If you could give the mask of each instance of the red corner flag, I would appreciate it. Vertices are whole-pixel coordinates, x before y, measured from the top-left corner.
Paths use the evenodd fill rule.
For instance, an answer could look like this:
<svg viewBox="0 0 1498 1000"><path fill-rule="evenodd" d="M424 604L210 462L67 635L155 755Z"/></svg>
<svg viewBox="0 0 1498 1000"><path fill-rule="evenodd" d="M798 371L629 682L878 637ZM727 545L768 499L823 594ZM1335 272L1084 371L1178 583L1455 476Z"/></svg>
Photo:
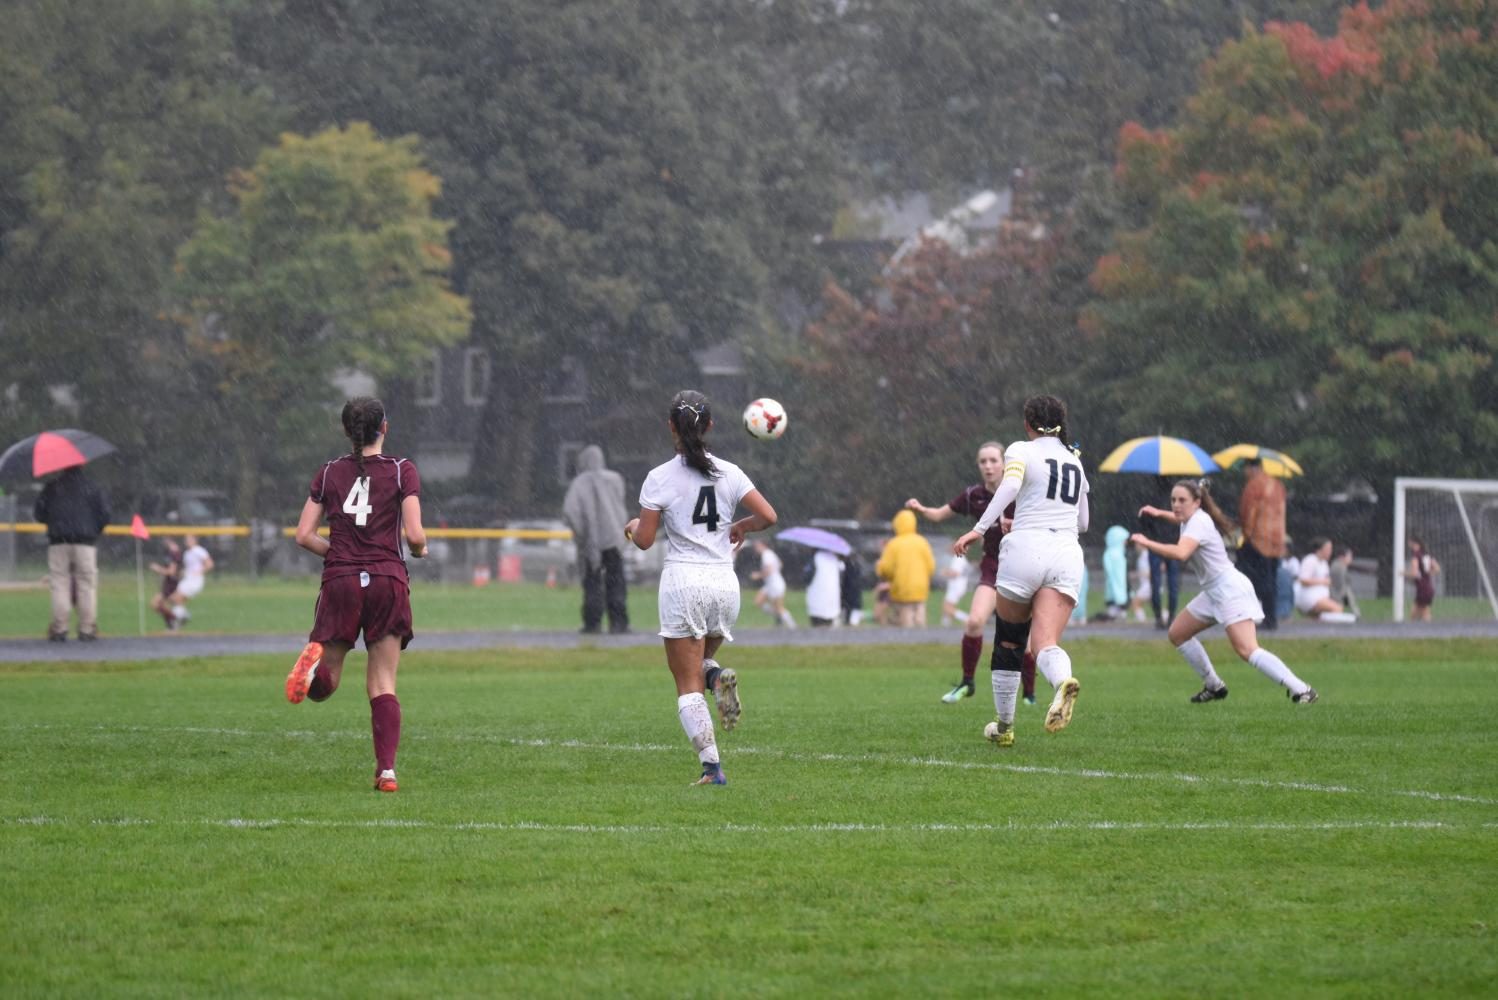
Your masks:
<svg viewBox="0 0 1498 1000"><path fill-rule="evenodd" d="M150 538L150 533L145 524L142 518L139 514L135 514L132 518L130 528L130 532L133 537L140 540L146 540Z"/></svg>

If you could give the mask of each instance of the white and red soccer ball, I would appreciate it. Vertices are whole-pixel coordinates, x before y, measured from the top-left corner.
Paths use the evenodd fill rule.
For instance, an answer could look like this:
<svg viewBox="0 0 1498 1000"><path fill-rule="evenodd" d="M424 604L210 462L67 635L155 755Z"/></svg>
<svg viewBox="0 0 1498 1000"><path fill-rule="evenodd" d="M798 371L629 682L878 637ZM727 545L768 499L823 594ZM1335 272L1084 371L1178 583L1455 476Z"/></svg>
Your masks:
<svg viewBox="0 0 1498 1000"><path fill-rule="evenodd" d="M779 438L784 433L787 423L787 415L783 406L774 399L760 398L751 402L744 411L743 420L746 431L754 438L762 440L771 440Z"/></svg>

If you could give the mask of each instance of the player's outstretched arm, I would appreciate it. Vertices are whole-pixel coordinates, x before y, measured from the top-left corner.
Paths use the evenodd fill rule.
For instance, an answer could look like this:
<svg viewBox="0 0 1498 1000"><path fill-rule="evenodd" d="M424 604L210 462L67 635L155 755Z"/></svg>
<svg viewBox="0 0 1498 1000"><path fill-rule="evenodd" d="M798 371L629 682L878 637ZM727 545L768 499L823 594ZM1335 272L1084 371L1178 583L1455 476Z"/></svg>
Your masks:
<svg viewBox="0 0 1498 1000"><path fill-rule="evenodd" d="M402 500L401 511L406 538L413 558L423 558L427 553L427 539L422 522L419 495L409 495Z"/></svg>
<svg viewBox="0 0 1498 1000"><path fill-rule="evenodd" d="M906 501L905 507L921 515L932 522L942 522L952 516L954 512L950 505L944 504L940 507L935 508L924 505L916 498L911 498Z"/></svg>

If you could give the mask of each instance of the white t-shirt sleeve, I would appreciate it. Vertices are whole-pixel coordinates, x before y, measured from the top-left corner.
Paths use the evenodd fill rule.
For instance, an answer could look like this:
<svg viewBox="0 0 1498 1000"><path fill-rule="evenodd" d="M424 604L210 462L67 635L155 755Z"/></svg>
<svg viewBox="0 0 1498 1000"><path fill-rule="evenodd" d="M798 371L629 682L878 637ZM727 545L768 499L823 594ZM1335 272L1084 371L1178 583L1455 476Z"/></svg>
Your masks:
<svg viewBox="0 0 1498 1000"><path fill-rule="evenodd" d="M1188 537L1194 539L1200 545L1206 543L1216 532L1216 527L1210 516L1203 511L1197 510L1181 528L1181 537Z"/></svg>
<svg viewBox="0 0 1498 1000"><path fill-rule="evenodd" d="M973 529L983 535L997 523L1009 505L1015 501L1023 483L1029 449L1028 442L1013 442L1005 452L1005 464L1000 484L994 496Z"/></svg>
<svg viewBox="0 0 1498 1000"><path fill-rule="evenodd" d="M639 497L640 506L644 509L661 511L668 507L672 499L668 478L663 472L666 467L658 467L650 472L642 484Z"/></svg>
<svg viewBox="0 0 1498 1000"><path fill-rule="evenodd" d="M737 507L748 493L754 491L755 487L747 475L739 466L735 465L727 472L728 484L733 501L733 506Z"/></svg>

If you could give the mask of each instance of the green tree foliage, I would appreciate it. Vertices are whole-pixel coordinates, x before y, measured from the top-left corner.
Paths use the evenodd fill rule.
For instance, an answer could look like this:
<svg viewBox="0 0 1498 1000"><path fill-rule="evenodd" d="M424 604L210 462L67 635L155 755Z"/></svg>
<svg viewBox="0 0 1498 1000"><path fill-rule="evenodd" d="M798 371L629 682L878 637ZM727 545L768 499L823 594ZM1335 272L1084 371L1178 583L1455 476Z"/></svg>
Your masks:
<svg viewBox="0 0 1498 1000"><path fill-rule="evenodd" d="M1396 475L1466 475L1498 464L1498 248L1492 236L1497 188L1498 10L1458 0L1391 0L1374 11L1363 4L1346 10L1337 33L1324 38L1302 24L1271 24L1224 48L1205 68L1202 87L1174 128L1153 132L1131 125L1123 132L1117 173L1133 224L1092 275L1101 300L1087 319L1103 370L1138 372L1112 384L1109 402L1127 427L1198 427L1214 440L1258 440L1299 448L1317 474L1328 477L1365 476L1386 499Z"/></svg>
<svg viewBox="0 0 1498 1000"><path fill-rule="evenodd" d="M445 242L450 225L433 217L431 207L441 191L437 178L421 167L414 138L381 141L367 124L358 123L305 138L289 134L259 156L254 167L236 175L230 187L236 210L220 216L206 215L179 254L183 292L189 304L194 346L217 369L220 413L236 454L239 514L249 517L260 509L259 491L309 449L326 451L326 437L296 438L297 427L326 412L330 377L342 368L388 376L408 370L437 346L466 336L471 314L466 300L449 289L447 275L452 258ZM254 423L274 419L280 434L255 434Z"/></svg>
<svg viewBox="0 0 1498 1000"><path fill-rule="evenodd" d="M1074 359L1077 339L1056 282L1057 262L1065 253L1065 239L1034 223L1014 222L994 246L963 256L942 242L929 242L893 267L870 294L857 298L834 284L827 287L825 316L807 330L806 352L787 362L802 381L801 420L816 430L799 475L788 476L787 488L806 494L814 509L854 511L865 517L888 517L910 495L946 497L973 479L973 457L981 443L996 438L1004 445L1022 437L1021 405L1030 394L1057 390Z"/></svg>
<svg viewBox="0 0 1498 1000"><path fill-rule="evenodd" d="M104 433L122 449L122 457L102 467L122 478L115 491L128 497L152 482L182 482L186 453L203 451L202 426L189 418L198 403L194 374L183 359L180 330L166 318L173 254L204 203L213 201L225 170L249 159L274 120L266 106L229 73L227 30L214 6L193 0L118 3L111 0L61 0L50 4L0 2L0 254L0 391L0 438L5 443L49 425L80 425ZM68 391L75 405L56 405L53 389Z"/></svg>
<svg viewBox="0 0 1498 1000"><path fill-rule="evenodd" d="M365 117L383 132L417 132L446 188L439 210L454 220L455 281L474 304L476 341L493 349L495 384L475 452L475 485L512 508L535 502L542 397L565 355L584 361L592 416L609 427L629 422L600 419L645 398L657 414L664 395L695 375L689 353L760 325L774 276L803 275L813 231L833 214L836 190L831 154L777 89L743 22L756 9L674 0L643 5L616 0L435 0L253 4L248 56L268 68L305 123Z"/></svg>

